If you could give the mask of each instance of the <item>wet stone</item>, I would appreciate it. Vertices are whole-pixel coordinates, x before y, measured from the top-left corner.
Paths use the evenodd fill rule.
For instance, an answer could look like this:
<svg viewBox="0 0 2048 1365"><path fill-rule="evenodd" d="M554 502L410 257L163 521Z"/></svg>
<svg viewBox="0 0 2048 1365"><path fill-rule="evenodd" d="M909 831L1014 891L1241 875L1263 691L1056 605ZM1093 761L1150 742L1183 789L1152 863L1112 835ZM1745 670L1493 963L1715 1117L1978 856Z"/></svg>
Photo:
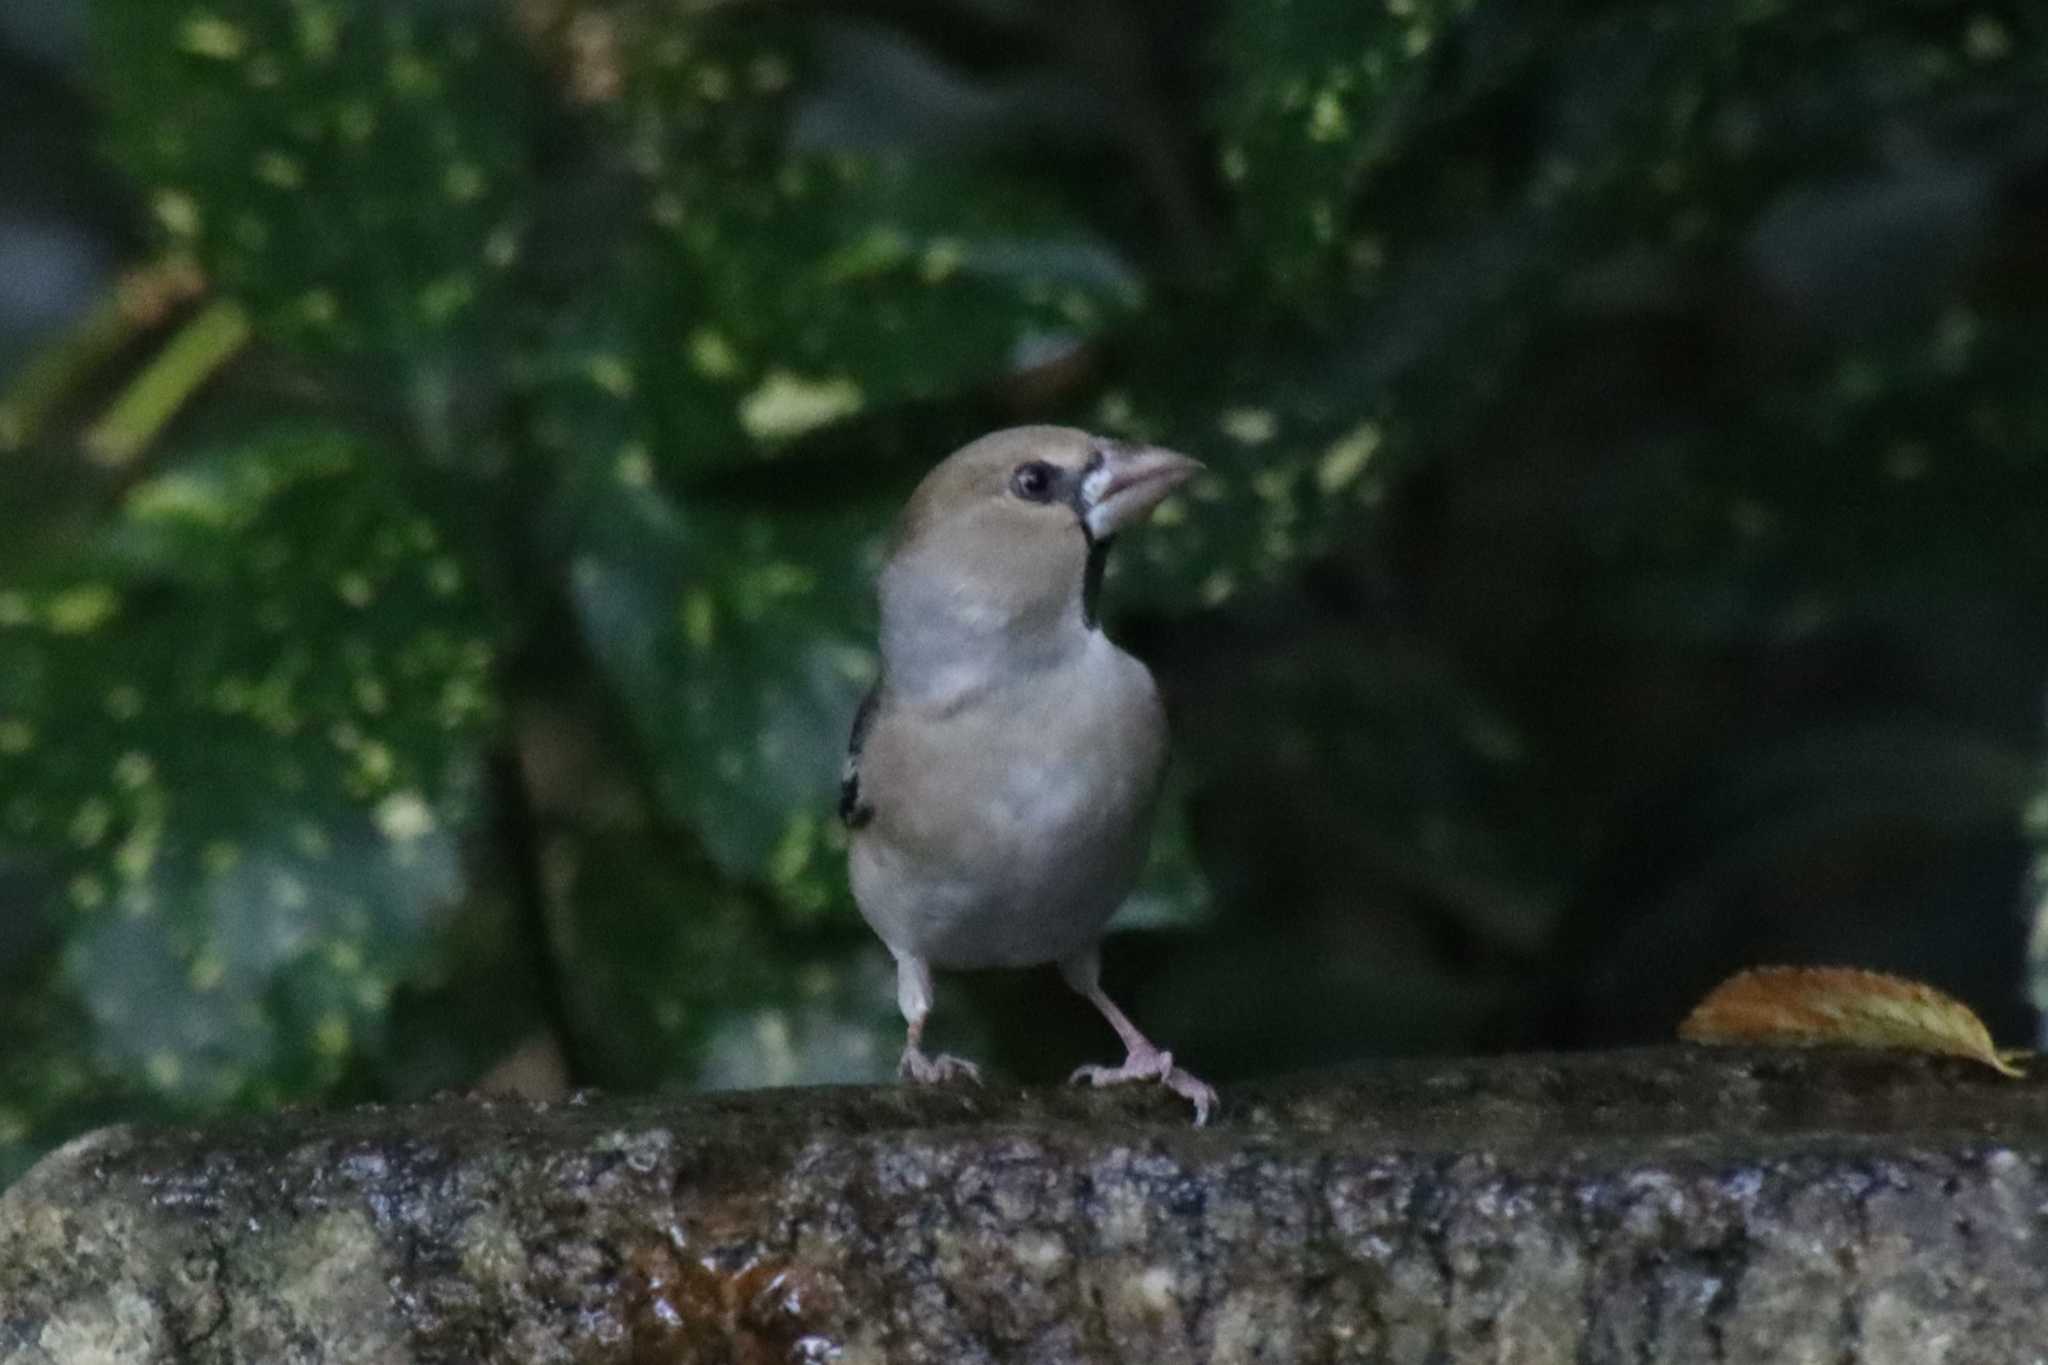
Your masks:
<svg viewBox="0 0 2048 1365"><path fill-rule="evenodd" d="M1221 1120L1198 1132L1165 1096L1026 1090L819 1089L545 1105L463 1100L269 1116L193 1129L106 1129L61 1149L0 1198L0 1362L320 1361L722 1363L1043 1361L1678 1362L1807 1359L1862 1365L2023 1361L2048 1337L2048 1087L1946 1060L1865 1053L1670 1050L1388 1065L1227 1092Z"/></svg>

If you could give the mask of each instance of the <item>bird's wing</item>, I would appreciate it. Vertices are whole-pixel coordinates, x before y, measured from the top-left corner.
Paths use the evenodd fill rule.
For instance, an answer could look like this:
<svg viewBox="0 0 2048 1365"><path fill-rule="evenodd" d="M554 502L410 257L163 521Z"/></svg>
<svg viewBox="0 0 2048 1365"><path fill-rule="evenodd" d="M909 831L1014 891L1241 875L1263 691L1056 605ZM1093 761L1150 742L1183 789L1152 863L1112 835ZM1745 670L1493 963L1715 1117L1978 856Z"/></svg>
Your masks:
<svg viewBox="0 0 2048 1365"><path fill-rule="evenodd" d="M861 701L853 722L843 767L838 810L839 817L849 829L859 829L873 817L873 807L861 801L860 762L863 745L879 708L882 684L878 679Z"/></svg>

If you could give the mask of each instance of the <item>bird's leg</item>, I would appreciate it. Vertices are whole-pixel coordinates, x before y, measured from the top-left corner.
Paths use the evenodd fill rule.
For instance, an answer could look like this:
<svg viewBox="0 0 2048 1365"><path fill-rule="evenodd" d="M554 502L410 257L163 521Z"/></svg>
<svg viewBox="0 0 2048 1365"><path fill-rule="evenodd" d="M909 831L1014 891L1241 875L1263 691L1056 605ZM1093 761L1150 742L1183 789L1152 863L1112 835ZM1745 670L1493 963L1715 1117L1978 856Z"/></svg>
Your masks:
<svg viewBox="0 0 2048 1365"><path fill-rule="evenodd" d="M1070 985L1092 1003L1115 1030L1128 1051L1121 1067L1082 1066L1071 1075L1070 1082L1102 1086L1141 1081L1156 1081L1194 1105L1196 1126L1203 1126L1218 1101L1214 1089L1185 1070L1174 1066L1173 1055L1154 1046L1099 986L1099 952L1094 947L1059 964L1062 976Z"/></svg>
<svg viewBox="0 0 2048 1365"><path fill-rule="evenodd" d="M942 1054L936 1057L926 1056L920 1045L925 1022L930 1012L933 988L929 966L922 958L898 952L896 956L898 971L898 1003L907 1025L906 1044L898 1068L900 1078L919 1083L935 1083L964 1078L979 1083L978 1066L964 1059Z"/></svg>

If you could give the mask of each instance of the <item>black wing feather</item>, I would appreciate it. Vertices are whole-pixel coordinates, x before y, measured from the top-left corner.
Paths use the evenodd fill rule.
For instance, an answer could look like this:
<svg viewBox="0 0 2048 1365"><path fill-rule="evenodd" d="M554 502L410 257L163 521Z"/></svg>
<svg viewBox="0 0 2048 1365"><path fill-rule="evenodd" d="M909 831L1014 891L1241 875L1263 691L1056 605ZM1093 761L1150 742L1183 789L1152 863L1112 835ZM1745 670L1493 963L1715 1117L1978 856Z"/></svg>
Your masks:
<svg viewBox="0 0 2048 1365"><path fill-rule="evenodd" d="M854 718L843 768L838 809L839 818L850 829L860 829L873 817L873 807L861 801L860 774L860 759L864 742L879 707L882 683L878 680L863 698Z"/></svg>

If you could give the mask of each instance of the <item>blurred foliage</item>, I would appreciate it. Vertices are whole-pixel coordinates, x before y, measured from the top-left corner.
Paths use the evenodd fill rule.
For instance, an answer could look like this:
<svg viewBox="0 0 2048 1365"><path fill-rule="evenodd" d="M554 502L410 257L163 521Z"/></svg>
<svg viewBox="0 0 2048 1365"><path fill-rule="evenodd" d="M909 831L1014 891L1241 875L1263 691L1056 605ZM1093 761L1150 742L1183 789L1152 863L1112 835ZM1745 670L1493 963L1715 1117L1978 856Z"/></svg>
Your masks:
<svg viewBox="0 0 2048 1365"><path fill-rule="evenodd" d="M1121 1L699 7L656 0L96 0L86 89L157 276L203 280L204 297L127 295L0 381L0 540L0 1175L91 1121L468 1083L538 1028L581 1083L719 1085L884 1076L899 1041L884 960L850 908L832 802L846 725L875 668L870 582L892 510L931 461L994 424L1051 419L1188 448L1212 469L1111 562L1110 608L1166 687L1180 756L1153 866L1109 966L1179 1053L1224 1077L1384 1050L1662 1037L1703 988L1749 960L1848 960L1932 979L2019 1028L2021 812L2037 793L2048 576L2048 22L2029 4L1216 0L1184 11ZM1038 1078L1106 1045L1085 1007L1038 980L946 991L937 1027ZM109 407L153 414L124 446L80 437ZM180 325L246 317L207 352Z"/></svg>

